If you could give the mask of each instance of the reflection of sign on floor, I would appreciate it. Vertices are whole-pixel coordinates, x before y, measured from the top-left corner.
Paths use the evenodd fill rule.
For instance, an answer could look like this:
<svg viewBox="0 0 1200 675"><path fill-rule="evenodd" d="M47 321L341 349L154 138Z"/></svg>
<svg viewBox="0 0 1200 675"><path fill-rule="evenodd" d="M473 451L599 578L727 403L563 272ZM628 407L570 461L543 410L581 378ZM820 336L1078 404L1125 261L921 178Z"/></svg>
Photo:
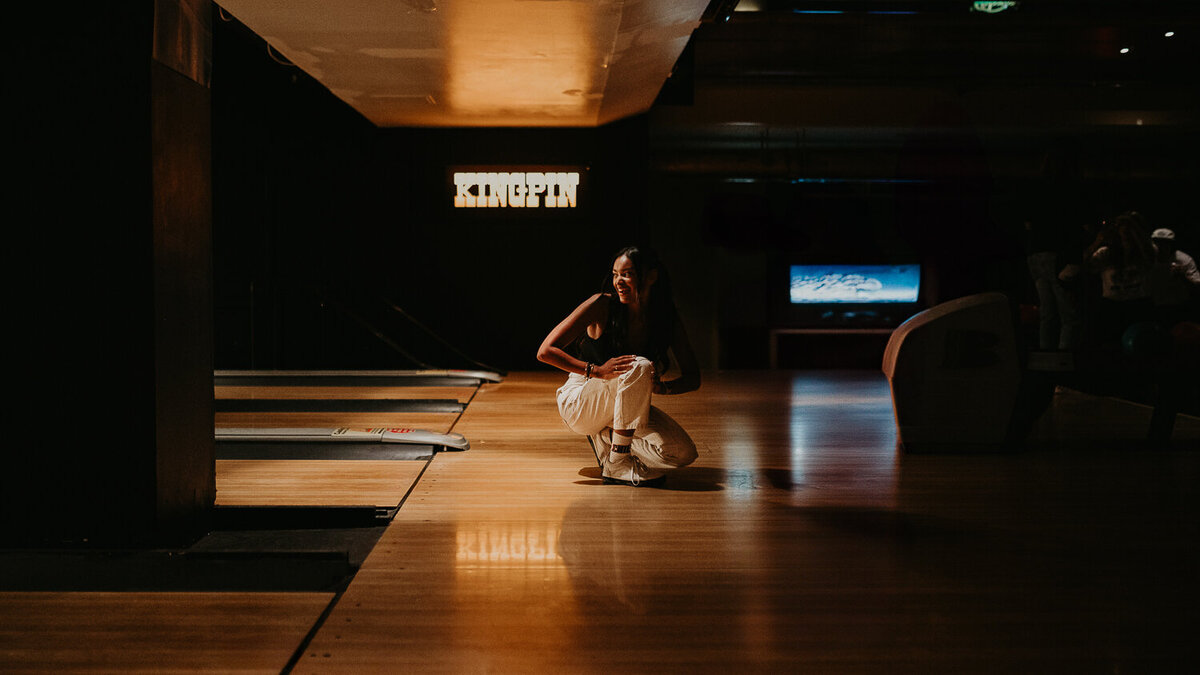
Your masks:
<svg viewBox="0 0 1200 675"><path fill-rule="evenodd" d="M572 208L576 206L580 176L578 172L457 172L452 175L456 190L454 198L454 208Z"/></svg>

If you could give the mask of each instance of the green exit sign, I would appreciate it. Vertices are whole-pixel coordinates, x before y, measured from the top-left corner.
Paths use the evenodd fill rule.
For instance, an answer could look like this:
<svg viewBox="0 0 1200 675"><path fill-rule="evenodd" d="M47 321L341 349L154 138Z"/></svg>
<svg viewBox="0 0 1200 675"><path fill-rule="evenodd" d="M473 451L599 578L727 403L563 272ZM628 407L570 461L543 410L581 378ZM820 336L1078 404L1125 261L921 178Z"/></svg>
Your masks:
<svg viewBox="0 0 1200 675"><path fill-rule="evenodd" d="M1016 7L1019 3L1015 0L975 0L972 5L972 11L994 14Z"/></svg>

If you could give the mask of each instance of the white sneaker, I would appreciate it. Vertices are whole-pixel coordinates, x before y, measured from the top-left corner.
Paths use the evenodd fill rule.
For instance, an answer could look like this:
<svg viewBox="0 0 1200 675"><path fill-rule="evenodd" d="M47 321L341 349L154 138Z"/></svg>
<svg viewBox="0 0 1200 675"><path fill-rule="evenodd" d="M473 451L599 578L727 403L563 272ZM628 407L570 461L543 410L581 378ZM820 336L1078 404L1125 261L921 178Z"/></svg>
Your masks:
<svg viewBox="0 0 1200 675"><path fill-rule="evenodd" d="M655 487L664 483L666 477L664 472L648 468L630 452L610 452L607 459L602 466L602 479L605 484L615 484L635 486Z"/></svg>
<svg viewBox="0 0 1200 675"><path fill-rule="evenodd" d="M588 435L587 437L596 457L599 467L603 469L609 454L609 450L611 446L611 429L607 427L596 434Z"/></svg>

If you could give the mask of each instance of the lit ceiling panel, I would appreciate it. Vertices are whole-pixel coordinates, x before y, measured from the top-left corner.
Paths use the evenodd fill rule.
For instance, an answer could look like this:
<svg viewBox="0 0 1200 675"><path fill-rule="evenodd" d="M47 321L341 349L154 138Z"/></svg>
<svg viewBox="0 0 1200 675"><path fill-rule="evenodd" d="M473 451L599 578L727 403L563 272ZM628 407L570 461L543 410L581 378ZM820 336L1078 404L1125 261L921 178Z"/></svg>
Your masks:
<svg viewBox="0 0 1200 675"><path fill-rule="evenodd" d="M484 127L513 126L556 127L597 126L648 110L699 22L709 0L342 0L222 0L219 5L377 126Z"/></svg>

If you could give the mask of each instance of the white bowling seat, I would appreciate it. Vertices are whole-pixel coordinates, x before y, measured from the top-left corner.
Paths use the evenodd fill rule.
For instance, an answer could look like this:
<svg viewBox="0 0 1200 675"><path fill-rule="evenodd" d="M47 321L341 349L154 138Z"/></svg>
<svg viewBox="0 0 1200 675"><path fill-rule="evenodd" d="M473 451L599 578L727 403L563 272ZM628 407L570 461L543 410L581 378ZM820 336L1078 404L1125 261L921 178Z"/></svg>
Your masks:
<svg viewBox="0 0 1200 675"><path fill-rule="evenodd" d="M1022 374L1017 349L1013 315L1008 297L1000 293L983 293L945 302L915 315L893 331L884 353L883 372L888 377L901 445L908 451L962 452L1000 446L1009 438Z"/></svg>

